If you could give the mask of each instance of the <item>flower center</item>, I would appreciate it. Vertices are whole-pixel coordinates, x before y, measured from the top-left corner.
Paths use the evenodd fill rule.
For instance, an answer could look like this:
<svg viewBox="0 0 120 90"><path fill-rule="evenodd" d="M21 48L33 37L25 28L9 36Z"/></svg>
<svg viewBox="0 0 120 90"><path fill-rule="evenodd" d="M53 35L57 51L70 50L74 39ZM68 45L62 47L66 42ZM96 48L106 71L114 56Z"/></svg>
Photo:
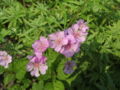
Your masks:
<svg viewBox="0 0 120 90"><path fill-rule="evenodd" d="M74 36L75 38L79 38L80 36L80 32L74 32Z"/></svg>
<svg viewBox="0 0 120 90"><path fill-rule="evenodd" d="M44 43L40 43L38 48L36 48L40 51L42 51L42 49L44 49L46 45Z"/></svg>
<svg viewBox="0 0 120 90"><path fill-rule="evenodd" d="M61 44L62 39L57 39L56 42L58 45Z"/></svg>
<svg viewBox="0 0 120 90"><path fill-rule="evenodd" d="M34 63L34 67L39 67L39 63Z"/></svg>
<svg viewBox="0 0 120 90"><path fill-rule="evenodd" d="M72 47L71 46L70 41L66 46L65 44L65 49L68 50Z"/></svg>
<svg viewBox="0 0 120 90"><path fill-rule="evenodd" d="M8 60L8 56L3 56L2 60L3 59L4 60Z"/></svg>
<svg viewBox="0 0 120 90"><path fill-rule="evenodd" d="M82 25L78 28L81 30L84 26L84 24L80 24Z"/></svg>
<svg viewBox="0 0 120 90"><path fill-rule="evenodd" d="M46 48L46 44L45 43L41 43L41 48L44 49Z"/></svg>

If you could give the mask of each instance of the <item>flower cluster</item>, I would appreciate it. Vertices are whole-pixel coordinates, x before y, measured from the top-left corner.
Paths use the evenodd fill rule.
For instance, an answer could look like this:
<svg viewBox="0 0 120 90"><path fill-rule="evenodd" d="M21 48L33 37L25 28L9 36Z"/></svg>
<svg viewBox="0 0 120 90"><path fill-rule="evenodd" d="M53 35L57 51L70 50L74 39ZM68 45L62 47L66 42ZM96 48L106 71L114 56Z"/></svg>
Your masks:
<svg viewBox="0 0 120 90"><path fill-rule="evenodd" d="M6 67L4 68L8 68L9 63L13 62L12 61L12 56L11 56L5 51L0 51L0 65Z"/></svg>
<svg viewBox="0 0 120 90"><path fill-rule="evenodd" d="M46 62L47 58L43 56L40 57L34 56L30 57L29 56L30 61L27 65L27 69L30 73L31 71L31 75L37 77L41 75L39 74L43 74L44 75L45 74L48 67L46 64Z"/></svg>
<svg viewBox="0 0 120 90"><path fill-rule="evenodd" d="M48 49L46 48L52 48L57 52L61 53L62 54L66 57L71 57L80 50L80 47L82 43L86 40L86 35L87 37L88 32L87 32L89 28L88 27L84 21L83 20L79 20L76 24L73 25L69 28L63 31L59 31L51 34L49 36L48 34L48 39L44 37L40 37L40 39L35 41L35 42L32 46L34 50L34 56L30 56L29 59L30 61L27 66L27 70L32 73L31 74L31 75L37 77L41 74L45 74L47 69L48 69L48 67L46 63L47 58L44 55L43 57L43 53ZM66 70L68 69L66 69L65 72L67 72Z"/></svg>
<svg viewBox="0 0 120 90"><path fill-rule="evenodd" d="M88 33L87 30L89 29L85 22L83 20L79 20L76 24L73 25L69 28L64 31L60 31L49 35L49 40L50 46L52 49L53 47L55 51L59 52L65 56L67 57L71 57L80 50L80 46L82 42L83 43L85 40Z"/></svg>
<svg viewBox="0 0 120 90"><path fill-rule="evenodd" d="M29 56L28 59L30 60L28 64L27 65L27 71L31 72L31 75L37 77L41 75L39 74L43 74L44 75L45 74L48 67L46 64L47 57L46 59L45 55L44 57L43 54L49 46L49 42L48 42L47 38L43 37L40 37L40 40L35 41L35 42L32 46L34 50L34 56Z"/></svg>

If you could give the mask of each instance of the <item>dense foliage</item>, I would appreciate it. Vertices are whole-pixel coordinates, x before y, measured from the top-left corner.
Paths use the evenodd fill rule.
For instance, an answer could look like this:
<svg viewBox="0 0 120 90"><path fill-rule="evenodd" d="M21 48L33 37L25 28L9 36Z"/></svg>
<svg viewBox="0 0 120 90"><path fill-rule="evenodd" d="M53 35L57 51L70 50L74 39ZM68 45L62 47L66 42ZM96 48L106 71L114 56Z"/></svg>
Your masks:
<svg viewBox="0 0 120 90"><path fill-rule="evenodd" d="M12 90L120 90L120 69L119 71L120 65L120 0L1 0L0 3L0 51L7 51L14 59L7 69L1 66L0 67L0 90L5 90L3 89ZM69 60L59 53L53 51L52 49L48 49L45 53L45 55L48 59L47 61L48 69L45 75L41 75L37 78L31 76L29 72L26 71L26 66L29 61L26 56L33 54L32 45L36 39L37 41L40 36L48 36L48 34L56 32L59 30L65 30L73 24L80 19L84 19L88 24L89 28L89 34L86 41L81 46L81 50L71 58L68 59L76 62L77 66L75 67L75 71L71 74L65 74L63 71L65 63Z"/></svg>

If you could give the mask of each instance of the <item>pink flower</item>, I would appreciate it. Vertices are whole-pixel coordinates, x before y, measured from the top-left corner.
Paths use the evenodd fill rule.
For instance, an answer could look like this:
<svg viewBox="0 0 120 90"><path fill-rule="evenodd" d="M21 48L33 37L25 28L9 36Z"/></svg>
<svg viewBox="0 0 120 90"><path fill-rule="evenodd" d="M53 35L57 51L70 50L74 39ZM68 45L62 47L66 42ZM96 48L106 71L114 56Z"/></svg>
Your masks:
<svg viewBox="0 0 120 90"><path fill-rule="evenodd" d="M42 52L47 51L45 50L49 47L49 43L47 39L48 38L42 37L40 37L40 40L36 40L36 42L31 46L34 48L35 54L37 57L41 57L42 56Z"/></svg>
<svg viewBox="0 0 120 90"><path fill-rule="evenodd" d="M71 28L69 28L66 32L69 34L73 35L74 37L77 41L77 42L82 43L86 40L86 37L88 33L87 30L89 29L85 22L83 21L85 20L80 20L75 24L73 24Z"/></svg>
<svg viewBox="0 0 120 90"><path fill-rule="evenodd" d="M48 65L47 67L46 62L47 58L43 56L40 58L39 58L35 56L32 58L31 59L27 66L27 71L29 71L32 76L39 77L41 73L42 75L46 74L46 70L48 69Z"/></svg>
<svg viewBox="0 0 120 90"><path fill-rule="evenodd" d="M62 46L67 44L68 42L68 40L67 40L63 31L60 31L53 34L50 34L49 37L49 41L50 39L49 44L50 42L50 47L55 49L55 51L59 52L60 51Z"/></svg>
<svg viewBox="0 0 120 90"><path fill-rule="evenodd" d="M89 30L89 26L88 28L86 21L85 23L84 20L79 20L77 23L79 27L79 31L80 30L83 32L87 32L85 31Z"/></svg>
<svg viewBox="0 0 120 90"><path fill-rule="evenodd" d="M76 29L72 30L74 29L70 30L67 32L71 35L73 35L77 42L81 43L85 41L86 39L86 37L88 33L87 32L83 32L79 30Z"/></svg>
<svg viewBox="0 0 120 90"><path fill-rule="evenodd" d="M66 56L67 57L71 57L75 54L74 53L78 52L80 48L78 47L80 47L80 43L76 43L76 42L75 38L71 35L69 35L65 37L68 39L68 44L63 46L60 52L62 54Z"/></svg>
<svg viewBox="0 0 120 90"><path fill-rule="evenodd" d="M49 47L49 43L47 39L48 38L42 37L40 37L40 40L36 40L36 42L31 46L34 48L35 52L43 52Z"/></svg>
<svg viewBox="0 0 120 90"><path fill-rule="evenodd" d="M9 55L8 54L6 51L0 51L0 65L6 67L4 68L8 68L9 63L13 62L12 61L12 57Z"/></svg>

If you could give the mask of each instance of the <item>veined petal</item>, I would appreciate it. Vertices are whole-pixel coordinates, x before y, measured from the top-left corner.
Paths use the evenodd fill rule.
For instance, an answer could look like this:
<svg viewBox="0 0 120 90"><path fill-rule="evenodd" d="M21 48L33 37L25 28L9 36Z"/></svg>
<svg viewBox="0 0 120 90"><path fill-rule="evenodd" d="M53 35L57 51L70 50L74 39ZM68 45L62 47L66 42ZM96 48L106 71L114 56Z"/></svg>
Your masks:
<svg viewBox="0 0 120 90"><path fill-rule="evenodd" d="M40 75L38 68L34 68L34 69L35 70L31 71L31 75L37 77L41 76Z"/></svg>
<svg viewBox="0 0 120 90"><path fill-rule="evenodd" d="M56 35L54 33L49 35L50 40L55 40L56 39Z"/></svg>
<svg viewBox="0 0 120 90"><path fill-rule="evenodd" d="M0 65L5 67L6 69L8 66L10 62L11 64L12 60L12 56L9 55L9 53L8 55L6 51L0 51Z"/></svg>
<svg viewBox="0 0 120 90"><path fill-rule="evenodd" d="M59 52L61 48L60 44L59 46L56 46L55 51Z"/></svg>
<svg viewBox="0 0 120 90"><path fill-rule="evenodd" d="M46 70L48 69L48 66L44 64L40 65L40 68L39 68L42 75L46 74Z"/></svg>
<svg viewBox="0 0 120 90"><path fill-rule="evenodd" d="M66 38L64 38L62 42L63 45L66 45L68 43L68 39Z"/></svg>
<svg viewBox="0 0 120 90"><path fill-rule="evenodd" d="M39 58L43 57L42 56L42 53L40 52L35 52L35 55Z"/></svg>
<svg viewBox="0 0 120 90"><path fill-rule="evenodd" d="M72 27L72 30L78 30L79 29L79 25L78 24L74 24Z"/></svg>

